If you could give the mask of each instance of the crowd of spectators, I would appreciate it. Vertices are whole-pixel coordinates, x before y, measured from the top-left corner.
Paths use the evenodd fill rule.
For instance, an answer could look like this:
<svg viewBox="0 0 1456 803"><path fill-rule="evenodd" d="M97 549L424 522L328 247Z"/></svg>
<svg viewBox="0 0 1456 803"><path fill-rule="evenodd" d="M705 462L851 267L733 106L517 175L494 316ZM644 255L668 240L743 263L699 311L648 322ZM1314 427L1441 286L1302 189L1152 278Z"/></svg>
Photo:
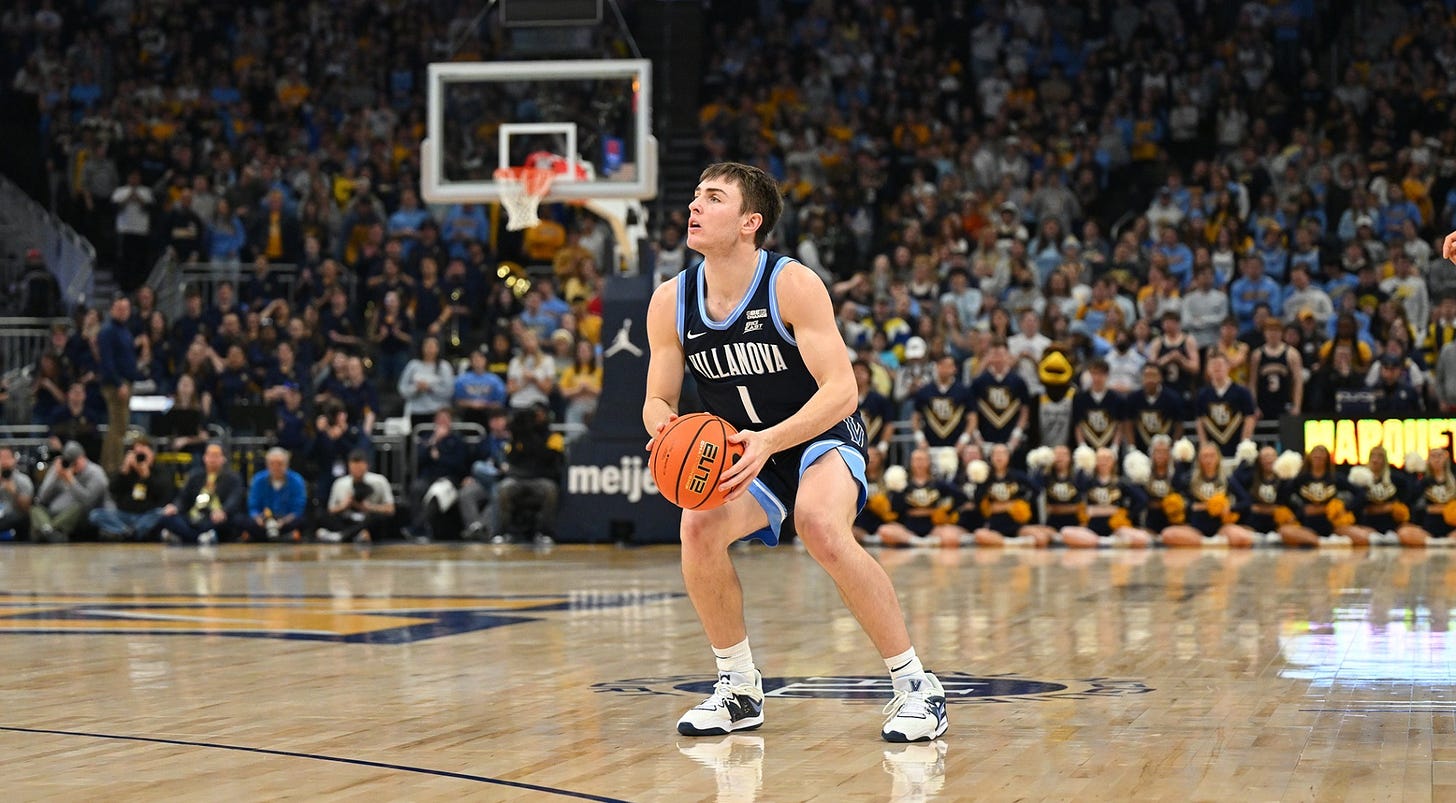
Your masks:
<svg viewBox="0 0 1456 803"><path fill-rule="evenodd" d="M337 517L384 504L336 492L336 480L353 472L352 453L370 457L379 422L398 415L425 429L444 411L487 432L471 439L469 459L423 460L410 473L470 486L481 462L510 477L500 440L512 437L511 416L567 425L575 433L591 419L601 387L601 270L610 252L607 229L565 214L552 238L497 242L488 210L478 205L426 206L417 195L425 63L487 57L500 47L476 5L461 2L304 4L96 3L21 0L0 14L0 32L13 89L38 98L57 208L88 238L129 299L77 313L71 326L59 325L35 365L31 423L48 427L50 464L75 445L115 478L136 460L123 442L131 396L165 396L167 412L144 421L158 452L202 463L216 422L231 436L266 436L289 452L292 467L310 478L311 523L330 535L360 533ZM180 315L170 320L145 280L161 256L184 263L245 264L241 282L220 281L206 294L190 287ZM460 524L476 537L503 536L510 526L483 513L496 499L468 494L477 516ZM522 249L551 269L533 278L499 269L503 249ZM407 534L427 536L433 525L415 481ZM181 532L173 510L159 528L187 538L201 531Z"/></svg>
<svg viewBox="0 0 1456 803"><path fill-rule="evenodd" d="M708 4L700 118L703 162L729 158L759 164L781 181L787 206L772 243L820 273L833 292L844 337L885 406L876 417L912 421L933 441L917 393L969 386L1004 357L1035 400L1048 354L1064 355L1076 387L1091 387L1099 363L1114 394L1135 391L1151 362L1191 417L1212 354L1224 356L1233 383L1249 385L1263 420L1285 413L1456 408L1456 280L1431 243L1456 223L1456 130L1449 86L1456 73L1456 32L1442 3L1355 3L1344 15L1322 14L1311 0L1224 3L1034 0L984 3L767 0ZM343 468L384 416L430 422L438 411L488 425L493 411L547 409L554 421L587 421L600 388L601 289L608 234L588 218L567 222L548 277L524 286L502 282L485 209L425 206L415 193L427 61L492 56L492 40L472 27L478 9L463 3L244 4L223 10L201 3L20 1L0 16L15 88L38 96L60 207L93 240L135 302L126 323L138 353L135 385L175 398L165 447L201 453L214 414L242 432L272 432L307 467ZM36 367L35 420L109 464L118 458L95 435L108 403L99 336L107 313L93 309L58 331ZM187 298L183 316L167 321L142 283L157 255L185 260L251 263L248 281ZM682 213L670 213L659 229L658 274L669 275L693 258L682 245ZM462 481L471 468L454 459L445 473Z"/></svg>
<svg viewBox="0 0 1456 803"><path fill-rule="evenodd" d="M1070 362L1074 387L1092 389L1096 364L1104 364L1109 389L1130 401L1110 412L1129 424L1146 363L1158 367L1191 421L1210 355L1226 356L1231 380L1252 390L1262 421L1287 413L1398 414L1456 408L1456 278L1432 245L1456 224L1456 120L1450 100L1456 75L1456 32L1448 5L1429 2L1358 4L1335 16L1301 0L1215 4L1013 1L996 3L788 3L714 9L700 120L705 157L754 162L780 180L787 206L772 243L820 273L833 292L845 341L866 368L872 419L913 420L917 442L936 444L931 401L960 405L951 442L981 441L985 423L968 391L1006 349L1030 409L1043 393L1042 360L1055 350Z"/></svg>

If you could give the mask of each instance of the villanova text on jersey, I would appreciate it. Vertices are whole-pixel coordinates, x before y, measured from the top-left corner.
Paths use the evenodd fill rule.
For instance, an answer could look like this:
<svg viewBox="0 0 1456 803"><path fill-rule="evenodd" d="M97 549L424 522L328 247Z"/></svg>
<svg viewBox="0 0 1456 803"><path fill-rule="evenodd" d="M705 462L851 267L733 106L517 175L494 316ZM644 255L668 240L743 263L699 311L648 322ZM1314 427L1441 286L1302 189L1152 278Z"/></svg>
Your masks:
<svg viewBox="0 0 1456 803"><path fill-rule="evenodd" d="M722 321L714 321L706 309L706 278L701 264L689 268L679 275L677 325L688 368L697 383L699 395L706 410L722 417L739 429L759 430L781 422L800 410L817 391L819 385L804 363L795 338L779 316L775 291L778 275L793 258L761 250L752 284L735 309ZM857 431L857 445L864 444L863 426L856 413L849 417Z"/></svg>

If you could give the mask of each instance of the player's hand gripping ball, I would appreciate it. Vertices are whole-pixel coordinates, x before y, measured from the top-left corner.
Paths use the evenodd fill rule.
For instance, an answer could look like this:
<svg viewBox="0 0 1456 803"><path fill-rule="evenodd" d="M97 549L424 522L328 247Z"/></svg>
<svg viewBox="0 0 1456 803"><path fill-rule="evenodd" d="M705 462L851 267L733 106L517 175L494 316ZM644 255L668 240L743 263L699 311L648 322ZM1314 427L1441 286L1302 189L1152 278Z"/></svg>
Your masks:
<svg viewBox="0 0 1456 803"><path fill-rule="evenodd" d="M654 439L651 450L650 467L659 491L670 502L686 510L710 510L723 504L728 496L717 489L721 475L743 455L743 445L729 443L728 438L737 433L737 429L720 417L706 413L693 413L675 419Z"/></svg>

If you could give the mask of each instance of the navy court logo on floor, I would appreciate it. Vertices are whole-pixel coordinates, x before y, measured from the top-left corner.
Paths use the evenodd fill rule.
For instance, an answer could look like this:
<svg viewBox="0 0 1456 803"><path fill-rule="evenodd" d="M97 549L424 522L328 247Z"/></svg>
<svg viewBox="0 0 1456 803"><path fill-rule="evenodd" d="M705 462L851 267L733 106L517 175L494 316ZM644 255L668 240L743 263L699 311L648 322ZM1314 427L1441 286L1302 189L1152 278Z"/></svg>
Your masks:
<svg viewBox="0 0 1456 803"><path fill-rule="evenodd" d="M558 594L455 596L350 596L263 594L254 595L80 594L33 594L0 592L0 634L68 634L197 635L306 640L345 643L403 644L544 619L540 614L638 606L682 598L681 592L603 592L584 590Z"/></svg>
<svg viewBox="0 0 1456 803"><path fill-rule="evenodd" d="M936 673L945 690L948 703L994 703L1024 700L1065 700L1146 694L1155 690L1141 681L1101 677L1059 681L1037 680L1007 675L975 675L958 672ZM891 681L883 676L810 676L806 677L763 677L764 697L773 698L833 700L882 703L893 694ZM598 683L591 686L595 692L629 695L671 695L689 697L705 696L712 693L717 678L699 676L650 677Z"/></svg>

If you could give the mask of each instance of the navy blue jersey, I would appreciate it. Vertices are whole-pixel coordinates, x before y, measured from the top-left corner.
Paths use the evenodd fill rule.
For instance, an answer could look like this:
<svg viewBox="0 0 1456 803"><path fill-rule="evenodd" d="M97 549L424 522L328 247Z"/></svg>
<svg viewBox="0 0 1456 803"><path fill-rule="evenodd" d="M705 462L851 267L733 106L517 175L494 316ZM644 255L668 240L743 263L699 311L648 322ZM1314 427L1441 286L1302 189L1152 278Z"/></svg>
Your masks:
<svg viewBox="0 0 1456 803"><path fill-rule="evenodd" d="M1224 457L1233 457L1241 437L1246 417L1255 413L1255 407L1252 395L1247 387L1231 382L1221 395L1211 386L1205 386L1199 390L1194 402L1194 416L1203 423L1203 430L1206 437L1217 445Z"/></svg>
<svg viewBox="0 0 1456 803"><path fill-rule="evenodd" d="M1151 397L1141 388L1124 397L1126 419L1133 421L1133 439L1135 447L1146 453L1150 451L1152 438L1160 433L1172 437L1175 423L1185 419L1185 407L1182 397L1175 391L1165 386L1160 386L1159 392Z"/></svg>
<svg viewBox="0 0 1456 803"><path fill-rule="evenodd" d="M1224 475L1222 470L1212 477L1205 476L1199 468L1195 467L1184 476L1180 491L1186 498L1189 504L1187 515L1188 524L1208 536L1216 534L1224 525L1222 518L1213 516L1204 509L1198 508L1220 493L1224 495L1231 511L1243 517L1249 505L1249 498L1242 484L1233 477Z"/></svg>
<svg viewBox="0 0 1456 803"><path fill-rule="evenodd" d="M1080 436L1080 442L1095 448L1111 446L1124 418L1122 397L1115 391L1106 388L1099 399L1094 391L1088 390L1076 394L1073 399L1072 414L1076 435Z"/></svg>
<svg viewBox="0 0 1456 803"><path fill-rule="evenodd" d="M1375 412L1384 415L1404 415L1422 412L1422 405L1419 393L1407 382L1399 381L1393 385L1377 384L1374 388L1379 392L1375 404Z"/></svg>
<svg viewBox="0 0 1456 803"><path fill-rule="evenodd" d="M1076 473L1058 474L1051 468L1037 477L1038 486L1043 490L1046 509L1045 524L1055 527L1074 526L1081 526L1080 508L1084 500L1084 494L1080 480Z"/></svg>
<svg viewBox="0 0 1456 803"><path fill-rule="evenodd" d="M1020 375L1013 371L998 379L987 369L975 378L970 387L970 394L974 402L977 415L977 428L984 442L1004 444L1010 442L1012 431L1017 427L1020 414L1029 402L1028 388Z"/></svg>
<svg viewBox="0 0 1456 803"><path fill-rule="evenodd" d="M1276 420L1290 409L1293 399L1293 369L1290 362L1291 347L1281 344L1279 350L1271 355L1267 345L1256 352L1259 359L1259 370L1253 381L1257 383L1258 393L1258 404L1262 417Z"/></svg>
<svg viewBox="0 0 1456 803"><path fill-rule="evenodd" d="M955 446L960 434L965 430L965 421L971 402L969 391L958 382L952 382L948 388L942 388L931 382L916 392L912 398L915 411L920 415L921 430L929 446Z"/></svg>
<svg viewBox="0 0 1456 803"><path fill-rule="evenodd" d="M873 445L879 441L885 428L896 420L896 416L893 403L881 394L871 390L866 393L859 403L859 413L865 425L866 445Z"/></svg>
<svg viewBox="0 0 1456 803"><path fill-rule="evenodd" d="M725 321L713 321L706 310L706 276L700 263L679 274L677 327L688 369L694 378L705 410L725 419L739 429L760 430L778 424L800 410L818 390L818 383L805 365L792 333L778 315L775 287L778 274L793 259L760 249L756 273L747 293Z"/></svg>
<svg viewBox="0 0 1456 803"><path fill-rule="evenodd" d="M896 520L917 536L928 536L934 527L943 524L954 524L958 520L957 509L965 500L960 490L949 483L933 479L923 485L911 480L903 491L889 493L890 508L896 515Z"/></svg>

